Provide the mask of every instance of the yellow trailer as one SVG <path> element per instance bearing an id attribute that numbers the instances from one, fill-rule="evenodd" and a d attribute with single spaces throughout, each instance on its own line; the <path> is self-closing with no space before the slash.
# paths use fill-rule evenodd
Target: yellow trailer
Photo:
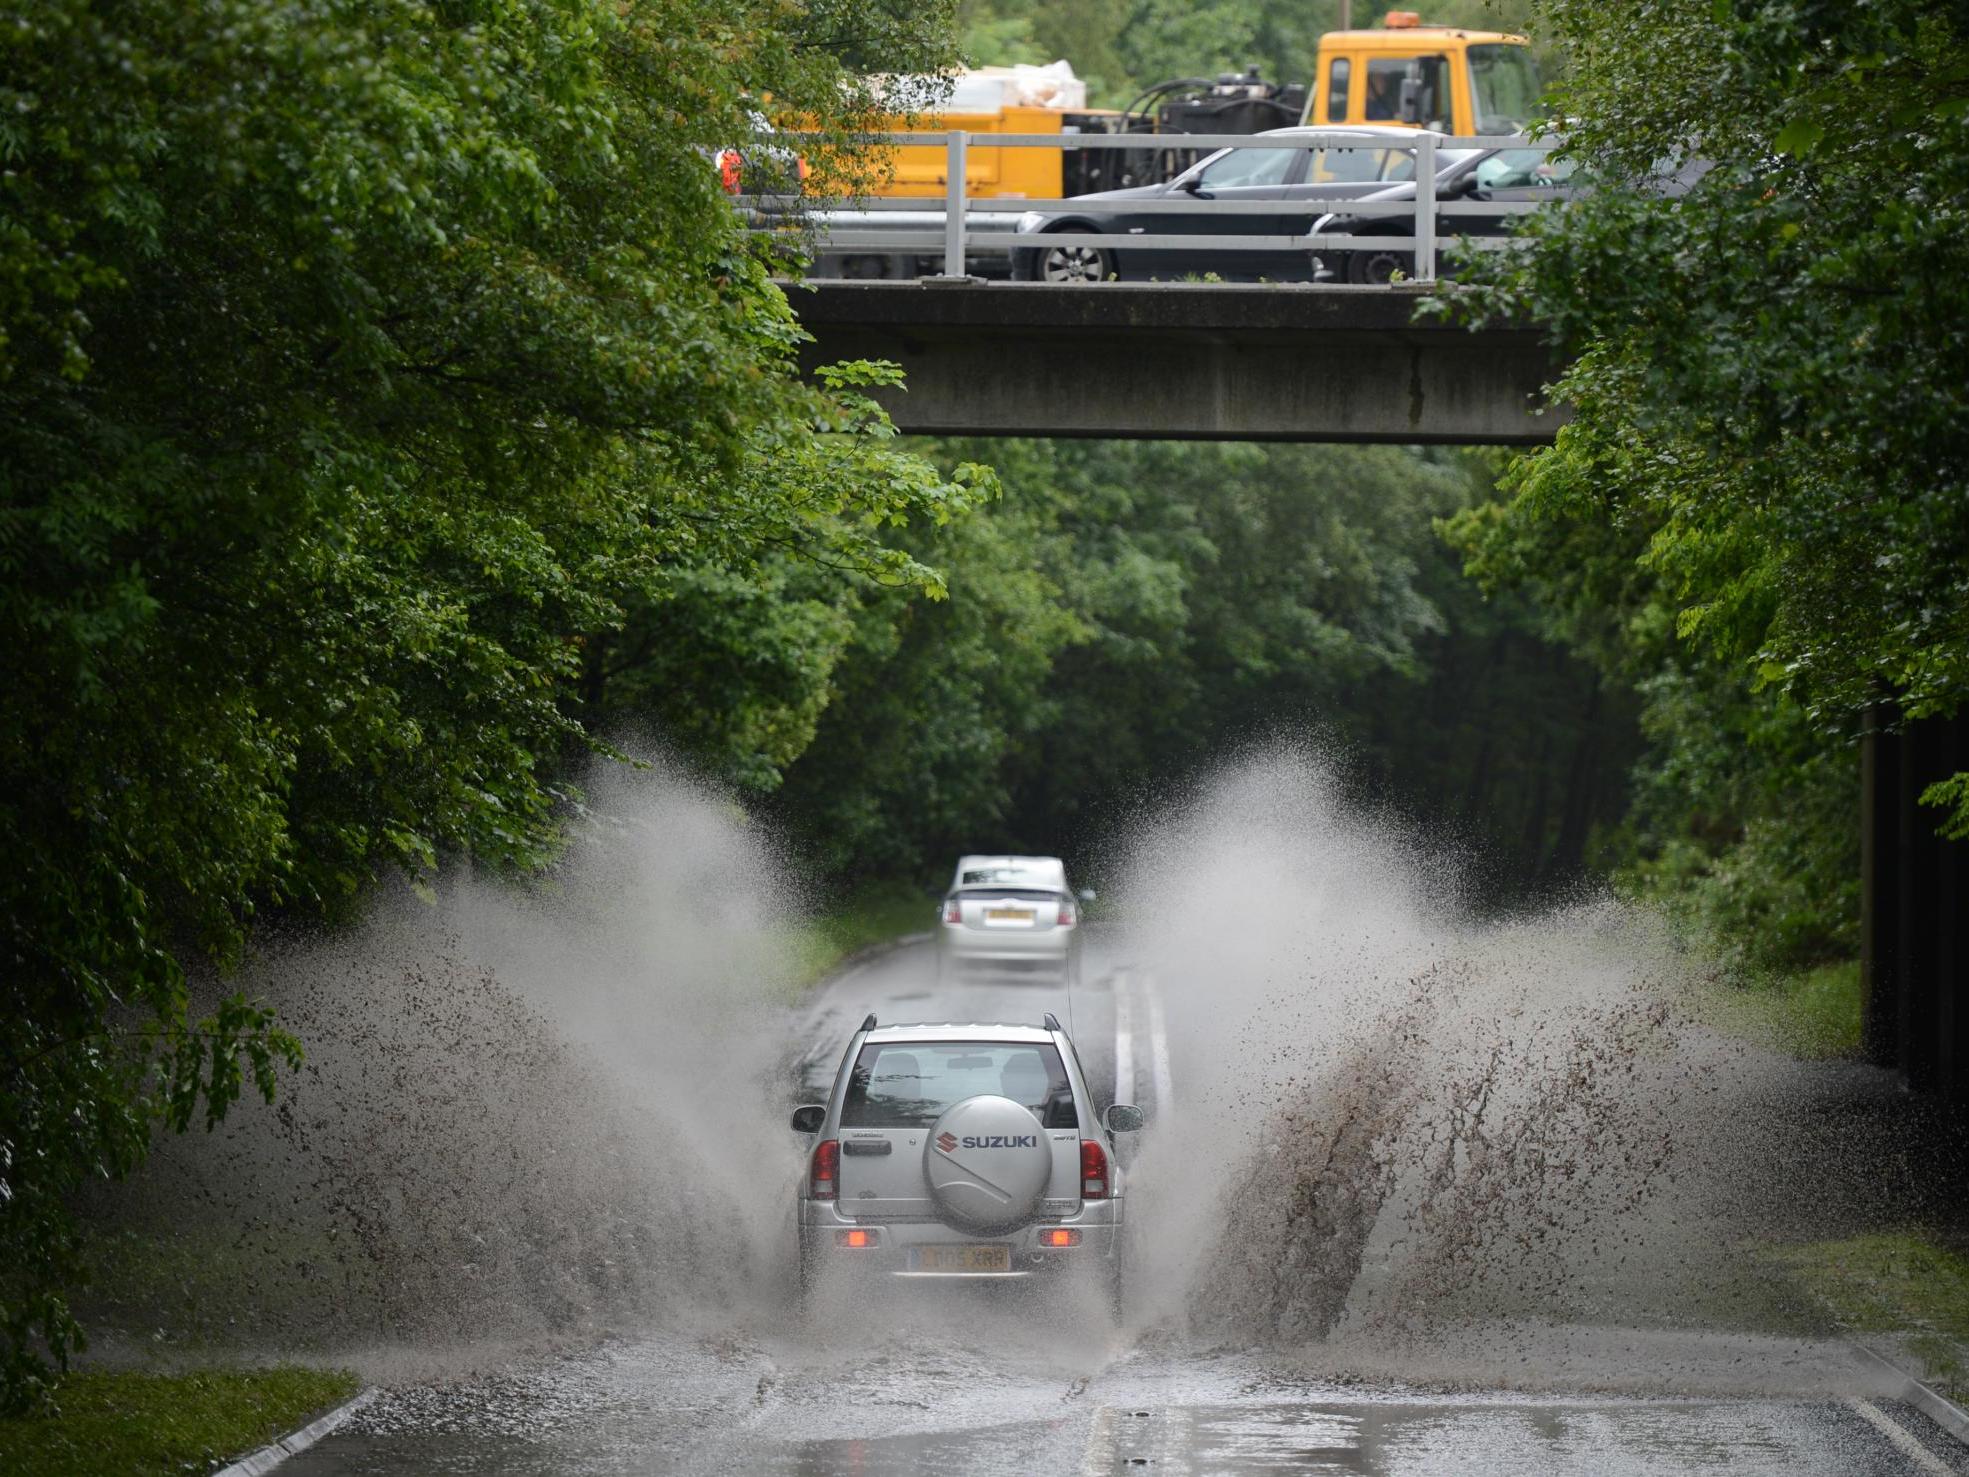
<path id="1" fill-rule="evenodd" d="M 1122 115 L 1112 110 L 1091 110 L 1085 106 L 1085 85 L 1064 61 L 1045 67 L 986 67 L 959 74 L 944 107 L 918 125 L 922 131 L 964 130 L 972 135 L 965 168 L 967 193 L 975 198 L 998 197 L 1053 199 L 1104 187 L 1103 171 L 1109 156 L 1097 153 L 1075 156 L 1068 141 L 1075 133 L 1114 131 Z M 942 198 L 947 189 L 945 148 L 933 145 L 900 145 L 889 152 L 890 177 L 875 192 L 891 198 Z M 987 140 L 991 134 L 1061 134 L 1063 148 L 993 149 Z"/>
<path id="2" fill-rule="evenodd" d="M 946 111 L 923 123 L 924 131 L 963 130 L 970 133 L 965 171 L 967 193 L 974 198 L 999 197 L 1054 199 L 1104 186 L 1076 177 L 1067 166 L 1072 134 L 1086 132 L 1109 132 L 1119 113 L 1080 110 L 1070 113 L 1044 107 L 1008 106 L 989 112 Z M 937 145 L 903 145 L 893 149 L 893 175 L 876 189 L 880 196 L 899 198 L 943 198 L 947 189 L 946 149 Z M 992 148 L 988 136 L 992 134 L 1061 134 L 1063 147 Z M 1102 157 L 1093 155 L 1087 162 L 1098 168 Z"/>

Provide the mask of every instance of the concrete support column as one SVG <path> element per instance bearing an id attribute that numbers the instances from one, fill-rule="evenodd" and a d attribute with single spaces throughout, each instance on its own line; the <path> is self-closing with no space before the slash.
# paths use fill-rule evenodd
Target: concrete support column
<path id="1" fill-rule="evenodd" d="M 1898 950 L 1900 914 L 1900 736 L 1892 730 L 1894 712 L 1882 704 L 1868 712 L 1860 750 L 1862 899 L 1861 968 L 1863 1001 L 1862 1048 L 1868 1061 L 1893 1068 L 1900 1062 L 1901 973 Z"/>
<path id="2" fill-rule="evenodd" d="M 1932 744 L 1921 723 L 1905 725 L 1900 735 L 1897 857 L 1899 876 L 1894 920 L 1901 979 L 1897 1041 L 1900 1064 L 1910 1086 L 1924 1090 L 1937 1086 L 1934 1027 L 1937 990 L 1933 944 L 1938 893 L 1932 837 L 1935 814 L 1916 804 L 1927 777 L 1926 759 Z"/>
<path id="3" fill-rule="evenodd" d="M 1930 1007 L 1933 1030 L 1930 1058 L 1933 1080 L 1946 1097 L 1969 1104 L 1969 842 L 1948 840 L 1938 832 L 1943 813 L 1924 806 L 1921 827 L 1930 882 L 1924 894 L 1931 907 L 1926 954 L 1931 985 Z M 1969 712 L 1919 724 L 1923 786 L 1969 768 Z"/>
<path id="4" fill-rule="evenodd" d="M 1903 1071 L 1911 1086 L 1969 1103 L 1969 843 L 1948 840 L 1939 833 L 1942 812 L 1918 803 L 1923 789 L 1969 767 L 1969 715 L 1912 721 L 1895 728 L 1896 714 L 1886 706 L 1869 715 L 1861 753 L 1863 1046 L 1868 1059 Z"/>

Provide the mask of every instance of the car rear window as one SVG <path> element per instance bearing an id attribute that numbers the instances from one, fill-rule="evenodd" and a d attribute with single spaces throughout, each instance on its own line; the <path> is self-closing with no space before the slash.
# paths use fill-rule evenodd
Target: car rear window
<path id="1" fill-rule="evenodd" d="M 1050 1043 L 944 1042 L 865 1043 L 853 1067 L 841 1119 L 843 1128 L 928 1128 L 946 1109 L 968 1098 L 988 1094 L 1008 1097 L 1034 1111 L 1043 1127 L 1070 1129 L 1079 1127 L 1071 1089 L 1058 1049 Z"/>
<path id="2" fill-rule="evenodd" d="M 965 887 L 953 895 L 965 899 L 1013 899 L 1037 902 L 1057 902 L 1061 895 L 1051 889 L 1034 887 Z"/>
<path id="3" fill-rule="evenodd" d="M 959 879 L 961 886 L 1001 884 L 1045 887 L 1058 885 L 1059 877 L 1057 871 L 1049 878 L 1046 873 L 1029 868 L 999 867 L 987 867 L 963 871 Z"/>

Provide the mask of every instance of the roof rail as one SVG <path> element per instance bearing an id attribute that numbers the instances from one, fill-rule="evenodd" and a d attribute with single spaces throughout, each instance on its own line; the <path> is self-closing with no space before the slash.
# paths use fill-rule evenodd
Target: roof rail
<path id="1" fill-rule="evenodd" d="M 863 1031 L 875 1029 L 877 1025 L 877 1019 L 875 1013 L 869 1012 L 866 1016 L 860 1028 Z"/>
<path id="2" fill-rule="evenodd" d="M 1043 1017 L 1043 1027 L 1051 1031 L 1060 1032 L 1062 1028 L 1055 1014 L 1051 1012 L 1046 1012 Z"/>

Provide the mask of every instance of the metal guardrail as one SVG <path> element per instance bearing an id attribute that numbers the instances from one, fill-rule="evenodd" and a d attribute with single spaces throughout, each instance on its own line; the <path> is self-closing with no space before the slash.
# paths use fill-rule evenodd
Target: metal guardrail
<path id="1" fill-rule="evenodd" d="M 968 167 L 971 153 L 1008 148 L 1139 150 L 1178 137 L 1186 150 L 1247 149 L 1377 150 L 1407 147 L 1406 139 L 1306 130 L 1286 139 L 1268 135 L 982 134 L 955 131 L 882 134 L 885 145 L 941 145 L 946 152 L 944 197 L 798 200 L 818 223 L 812 242 L 824 254 L 935 254 L 940 243 L 943 277 L 965 277 L 970 258 L 1038 248 L 1035 234 L 1015 232 L 1013 218 L 1032 212 L 1193 216 L 1277 215 L 1290 201 L 1221 201 L 1195 198 L 1110 200 L 969 195 Z M 1508 238 L 1460 236 L 1440 223 L 1461 216 L 1519 215 L 1543 208 L 1545 202 L 1438 199 L 1439 150 L 1538 149 L 1549 153 L 1561 146 L 1556 140 L 1521 137 L 1458 137 L 1415 131 L 1415 194 L 1412 201 L 1378 202 L 1355 198 L 1307 202 L 1309 213 L 1410 218 L 1410 234 L 1323 233 L 1315 240 L 1309 232 L 1286 235 L 1132 233 L 1116 239 L 1111 251 L 1174 250 L 1226 253 L 1318 252 L 1318 247 L 1407 251 L 1414 262 L 1413 281 L 1434 282 L 1437 254 L 1445 243 L 1458 240 L 1486 247 L 1506 246 Z M 830 210 L 861 216 L 918 215 L 907 229 L 831 222 Z M 771 216 L 773 197 L 754 197 L 747 202 Z M 1364 194 L 1407 181 L 1363 182 Z"/>

